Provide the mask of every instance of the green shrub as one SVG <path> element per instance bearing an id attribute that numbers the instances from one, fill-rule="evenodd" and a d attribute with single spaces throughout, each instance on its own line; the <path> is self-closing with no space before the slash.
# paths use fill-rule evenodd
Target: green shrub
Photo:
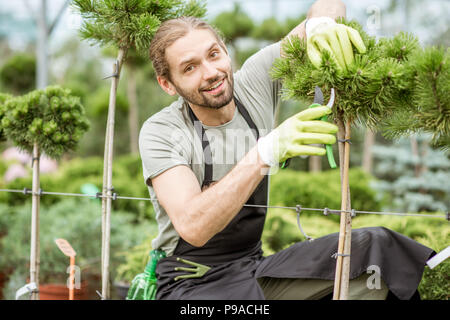
<path id="1" fill-rule="evenodd" d="M 281 170 L 276 174 L 271 176 L 270 189 L 270 205 L 276 205 L 295 207 L 299 203 L 302 207 L 315 208 L 320 208 L 341 209 L 341 196 L 340 177 L 339 170 L 332 170 L 315 173 L 288 170 Z M 358 168 L 354 168 L 349 170 L 349 176 L 352 208 L 365 211 L 380 211 L 381 205 L 376 198 L 376 193 L 370 186 L 371 177 Z M 335 221 L 339 221 L 339 216 L 331 216 Z M 310 214 L 307 210 L 305 214 Z"/>
<path id="2" fill-rule="evenodd" d="M 75 193 L 81 193 L 81 189 L 84 184 L 89 183 L 95 185 L 101 193 L 103 182 L 103 159 L 99 157 L 90 157 L 86 158 L 77 158 L 62 163 L 59 169 L 56 173 L 46 174 L 41 174 L 40 181 L 41 190 L 52 192 Z M 142 167 L 139 155 L 128 155 L 114 159 L 113 168 L 113 187 L 118 196 L 125 196 L 145 198 L 149 198 L 149 194 L 142 175 Z M 150 201 L 140 201 L 132 200 L 118 199 L 112 202 L 113 210 L 120 210 L 134 213 L 136 220 L 153 218 L 153 207 Z M 12 205 L 21 205 L 30 199 L 30 195 L 25 195 L 21 193 L 14 193 L 0 192 L 0 201 Z M 31 173 L 28 177 L 16 179 L 8 183 L 4 184 L 4 188 L 23 190 L 25 187 L 31 189 L 32 183 L 32 178 Z M 61 196 L 47 195 L 41 196 L 41 204 L 48 206 L 62 201 L 65 197 Z"/>
<path id="3" fill-rule="evenodd" d="M 425 267 L 424 274 L 422 281 L 420 284 L 419 289 L 422 299 L 431 300 L 450 300 L 450 261 L 448 258 L 433 269 L 431 269 L 427 266 Z M 450 228 L 447 228 L 443 234 L 437 234 L 429 230 L 426 236 L 416 239 L 420 242 L 432 248 L 437 252 L 445 249 L 449 245 L 450 233 Z"/>
<path id="4" fill-rule="evenodd" d="M 115 279 L 121 282 L 129 283 L 133 280 L 136 275 L 143 272 L 147 263 L 149 259 L 149 253 L 152 248 L 151 244 L 151 240 L 157 236 L 157 228 L 153 229 L 153 233 L 140 244 L 126 251 L 118 253 L 118 256 L 124 258 L 124 262 L 117 267 L 117 271 Z"/>
<path id="5" fill-rule="evenodd" d="M 13 56 L 6 61 L 0 70 L 0 80 L 4 87 L 10 91 L 15 94 L 23 94 L 31 90 L 35 87 L 36 77 L 36 59 L 34 55 L 27 53 L 18 53 Z"/>
<path id="6" fill-rule="evenodd" d="M 40 213 L 40 282 L 58 282 L 67 280 L 66 269 L 69 263 L 68 258 L 61 253 L 54 242 L 55 238 L 64 238 L 69 242 L 77 253 L 76 260 L 76 265 L 80 266 L 82 270 L 88 267 L 91 271 L 93 266 L 97 266 L 96 271 L 100 274 L 102 223 L 100 203 L 87 199 L 68 198 L 50 207 L 41 206 Z M 24 275 L 29 273 L 30 244 L 31 204 L 18 207 L 8 207 L 1 205 L 2 215 L 6 212 L 12 217 L 9 222 L 7 235 L 0 239 L 0 270 L 20 269 Z M 110 268 L 112 275 L 123 259 L 115 253 L 125 251 L 143 241 L 149 234 L 153 234 L 156 227 L 155 223 L 143 222 L 137 224 L 133 223 L 134 218 L 132 214 L 116 210 L 111 216 L 111 230 L 110 247 L 111 253 Z"/>
<path id="7" fill-rule="evenodd" d="M 268 211 L 262 237 L 263 247 L 263 251 L 266 256 L 282 250 L 299 241 L 304 241 L 305 237 L 298 228 L 297 219 L 297 214 L 294 210 L 274 208 Z M 316 238 L 339 231 L 339 224 L 331 219 L 322 217 L 317 215 L 312 215 L 306 216 L 302 214 L 300 216 L 300 223 L 305 233 L 312 238 Z"/>

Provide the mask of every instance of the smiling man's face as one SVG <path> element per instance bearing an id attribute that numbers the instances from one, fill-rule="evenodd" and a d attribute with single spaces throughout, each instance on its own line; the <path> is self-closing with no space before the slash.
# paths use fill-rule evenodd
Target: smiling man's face
<path id="1" fill-rule="evenodd" d="M 199 29 L 195 29 L 176 41 L 166 49 L 166 57 L 170 70 L 170 79 L 158 79 L 161 85 L 165 91 L 172 95 L 177 93 L 190 103 L 197 106 L 217 109 L 229 104 L 233 97 L 233 77 L 231 65 L 231 61 L 227 53 L 220 45 L 217 39 L 209 30 Z"/>

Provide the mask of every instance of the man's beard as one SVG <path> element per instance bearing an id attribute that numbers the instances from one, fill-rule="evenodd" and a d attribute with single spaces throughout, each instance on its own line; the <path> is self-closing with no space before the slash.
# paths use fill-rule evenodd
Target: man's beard
<path id="1" fill-rule="evenodd" d="M 210 95 L 204 91 L 200 89 L 195 92 L 189 91 L 191 92 L 186 91 L 177 85 L 173 84 L 176 89 L 178 94 L 191 104 L 196 105 L 202 107 L 214 109 L 219 109 L 229 104 L 233 98 L 234 84 L 233 74 L 225 76 L 224 81 L 227 85 L 225 90 L 220 95 L 214 96 Z M 209 81 L 211 85 L 219 80 L 222 77 L 218 77 L 213 80 Z"/>

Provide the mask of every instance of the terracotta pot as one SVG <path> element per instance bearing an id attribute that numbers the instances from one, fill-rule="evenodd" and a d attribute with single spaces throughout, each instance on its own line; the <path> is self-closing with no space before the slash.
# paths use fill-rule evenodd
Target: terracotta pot
<path id="1" fill-rule="evenodd" d="M 61 284 L 55 283 L 57 284 L 41 284 L 39 287 L 39 292 L 40 300 L 69 300 L 69 290 L 66 284 Z M 80 289 L 74 289 L 74 300 L 88 300 L 89 298 L 88 289 L 88 285 L 87 281 L 82 281 Z"/>

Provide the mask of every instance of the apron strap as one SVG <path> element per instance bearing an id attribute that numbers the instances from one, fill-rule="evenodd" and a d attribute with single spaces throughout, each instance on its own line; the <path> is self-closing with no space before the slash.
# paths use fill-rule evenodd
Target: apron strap
<path id="1" fill-rule="evenodd" d="M 187 103 L 185 102 L 186 106 L 188 109 L 190 117 L 199 138 L 202 143 L 203 153 L 205 160 L 205 164 L 204 181 L 208 181 L 208 182 L 212 181 L 213 175 L 212 158 L 212 154 L 211 152 L 208 138 L 207 138 L 205 130 L 203 126 Z"/>
<path id="2" fill-rule="evenodd" d="M 213 181 L 213 176 L 212 155 L 209 142 L 204 128 L 201 122 L 193 112 L 188 103 L 185 101 L 183 102 L 188 110 L 190 118 L 199 138 L 202 143 L 203 153 L 205 160 L 205 168 L 204 181 L 202 186 L 209 183 Z M 253 121 L 250 116 L 247 110 L 241 102 L 234 96 L 234 100 L 239 112 L 240 112 L 244 119 L 252 130 L 255 135 L 257 141 L 259 138 L 259 133 L 258 129 Z"/>

